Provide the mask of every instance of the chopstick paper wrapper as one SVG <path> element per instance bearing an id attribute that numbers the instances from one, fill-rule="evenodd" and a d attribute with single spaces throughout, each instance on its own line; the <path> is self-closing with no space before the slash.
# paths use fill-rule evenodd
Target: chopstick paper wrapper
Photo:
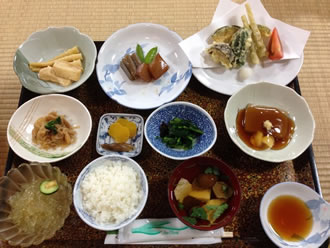
<path id="1" fill-rule="evenodd" d="M 224 232 L 223 228 L 218 229 L 211 231 L 200 231 L 189 227 L 185 225 L 179 220 L 176 218 L 167 218 L 163 219 L 137 219 L 125 227 L 117 231 L 107 233 L 104 244 L 182 244 L 180 245 L 189 244 L 210 244 L 221 243 L 221 237 L 232 237 L 232 233 Z"/>
<path id="2" fill-rule="evenodd" d="M 296 59 L 303 56 L 303 51 L 308 39 L 310 32 L 290 25 L 276 19 L 272 18 L 259 0 L 248 0 L 241 4 L 236 4 L 229 0 L 220 0 L 213 17 L 210 25 L 204 28 L 195 34 L 180 42 L 179 44 L 195 68 L 210 68 L 221 67 L 221 65 L 214 63 L 204 51 L 210 46 L 209 37 L 219 28 L 224 26 L 237 25 L 241 27 L 243 26 L 241 19 L 241 15 L 247 15 L 244 4 L 249 3 L 251 7 L 257 24 L 265 25 L 272 30 L 276 26 L 280 37 L 284 55 L 281 60 L 292 59 Z M 265 62 L 277 63 L 266 59 Z"/>

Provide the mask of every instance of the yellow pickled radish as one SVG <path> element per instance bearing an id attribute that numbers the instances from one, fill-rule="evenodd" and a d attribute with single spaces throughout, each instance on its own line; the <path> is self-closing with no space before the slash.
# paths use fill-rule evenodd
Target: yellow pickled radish
<path id="1" fill-rule="evenodd" d="M 129 130 L 128 128 L 124 126 L 119 123 L 115 122 L 109 128 L 108 132 L 111 137 L 114 138 L 115 142 L 118 143 L 126 143 L 130 136 Z"/>
<path id="2" fill-rule="evenodd" d="M 135 123 L 127 120 L 128 119 L 120 118 L 115 122 L 122 124 L 120 125 L 127 127 L 129 130 L 130 135 L 128 136 L 131 138 L 135 137 L 137 132 L 137 128 Z"/>

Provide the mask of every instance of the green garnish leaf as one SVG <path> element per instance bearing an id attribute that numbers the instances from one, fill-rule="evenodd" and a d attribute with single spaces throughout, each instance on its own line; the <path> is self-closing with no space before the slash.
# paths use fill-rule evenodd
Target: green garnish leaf
<path id="1" fill-rule="evenodd" d="M 178 205 L 178 207 L 180 210 L 184 209 L 184 205 L 183 204 L 179 202 Z"/>
<path id="2" fill-rule="evenodd" d="M 207 167 L 209 168 L 205 169 L 204 173 L 207 174 L 213 174 L 217 176 L 220 176 L 220 172 L 219 172 L 218 168 L 212 167 Z"/>
<path id="3" fill-rule="evenodd" d="M 213 170 L 212 167 L 207 167 L 209 168 L 205 169 L 204 174 L 213 174 Z"/>
<path id="4" fill-rule="evenodd" d="M 53 132 L 53 134 L 57 134 L 57 129 L 55 125 L 57 124 L 61 124 L 61 119 L 62 118 L 58 117 L 54 120 L 50 121 L 47 123 L 46 122 L 45 128 Z"/>
<path id="5" fill-rule="evenodd" d="M 201 207 L 195 207 L 191 209 L 193 210 L 192 211 L 190 215 L 192 217 L 201 218 L 199 219 L 207 220 L 207 214 L 205 210 Z"/>
<path id="6" fill-rule="evenodd" d="M 218 206 L 217 207 L 213 215 L 213 219 L 215 220 L 216 219 L 223 214 L 225 210 L 229 207 L 227 203 L 223 203 L 222 205 Z"/>
<path id="7" fill-rule="evenodd" d="M 224 193 L 225 192 L 228 190 L 228 186 L 226 185 L 222 185 L 222 189 Z"/>
<path id="8" fill-rule="evenodd" d="M 183 219 L 190 223 L 190 224 L 195 225 L 197 222 L 196 218 L 192 217 L 184 216 Z"/>
<path id="9" fill-rule="evenodd" d="M 214 167 L 213 170 L 213 174 L 217 176 L 220 176 L 220 172 L 219 169 Z"/>
<path id="10" fill-rule="evenodd" d="M 157 47 L 153 47 L 155 48 L 150 49 L 146 56 L 144 60 L 144 63 L 149 64 L 153 61 L 158 52 L 158 48 Z"/>
<path id="11" fill-rule="evenodd" d="M 205 205 L 207 206 L 203 206 L 209 211 L 215 210 L 219 207 L 218 206 L 212 205 Z"/>
<path id="12" fill-rule="evenodd" d="M 144 57 L 144 53 L 142 47 L 138 44 L 137 43 L 136 49 L 136 53 L 142 64 L 143 62 L 144 64 L 145 59 Z"/>

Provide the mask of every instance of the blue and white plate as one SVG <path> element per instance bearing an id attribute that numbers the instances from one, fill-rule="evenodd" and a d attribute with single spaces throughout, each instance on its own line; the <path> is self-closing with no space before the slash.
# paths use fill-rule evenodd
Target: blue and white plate
<path id="1" fill-rule="evenodd" d="M 182 39 L 178 34 L 161 25 L 148 23 L 140 23 L 130 25 L 117 31 L 108 38 L 102 46 L 99 52 L 96 68 L 97 76 L 101 87 L 108 96 L 122 105 L 134 109 L 152 109 L 175 99 L 186 87 L 190 80 L 192 73 L 192 66 L 185 54 L 181 49 L 178 44 Z M 120 60 L 127 54 L 134 53 L 137 44 L 141 45 L 145 54 L 152 48 L 157 46 L 159 53 L 169 66 L 169 70 L 156 81 L 149 83 L 143 82 L 140 80 L 131 81 L 120 67 Z"/>
<path id="2" fill-rule="evenodd" d="M 96 148 L 97 152 L 101 155 L 111 155 L 109 154 L 118 155 L 123 155 L 129 157 L 134 157 L 140 154 L 142 150 L 143 142 L 143 133 L 144 121 L 142 116 L 135 114 L 113 113 L 106 113 L 100 118 L 99 123 L 97 135 Z M 122 152 L 110 151 L 105 149 L 100 145 L 105 144 L 110 144 L 115 142 L 114 140 L 108 133 L 109 126 L 118 120 L 119 118 L 123 118 L 135 123 L 137 127 L 137 132 L 136 136 L 128 140 L 127 143 L 133 145 L 135 149 L 129 152 Z"/>
<path id="3" fill-rule="evenodd" d="M 270 239 L 279 247 L 287 247 L 298 248 L 302 247 L 306 248 L 319 247 L 329 238 L 330 232 L 330 205 L 313 190 L 309 187 L 303 184 L 294 182 L 284 182 L 272 186 L 265 194 L 262 199 L 260 206 L 260 219 L 264 230 Z M 302 200 L 310 210 L 312 214 L 313 222 L 312 230 L 306 238 L 298 242 L 287 241 L 281 238 L 272 227 L 268 220 L 267 214 L 270 203 L 276 198 L 282 195 L 290 195 L 298 198 Z"/>
<path id="4" fill-rule="evenodd" d="M 164 105 L 152 112 L 146 121 L 144 131 L 146 140 L 154 150 L 166 157 L 177 160 L 183 160 L 202 155 L 213 147 L 217 138 L 217 130 L 214 121 L 207 111 L 197 105 L 187 102 L 173 102 Z M 160 126 L 163 122 L 167 123 L 175 117 L 191 121 L 204 132 L 197 140 L 197 143 L 189 150 L 180 150 L 167 147 L 160 139 Z"/>

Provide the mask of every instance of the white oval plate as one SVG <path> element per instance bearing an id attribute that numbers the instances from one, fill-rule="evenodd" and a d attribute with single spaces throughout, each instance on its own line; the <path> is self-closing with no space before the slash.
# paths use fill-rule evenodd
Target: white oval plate
<path id="1" fill-rule="evenodd" d="M 319 247 L 329 237 L 330 231 L 329 222 L 330 224 L 330 205 L 317 193 L 309 187 L 303 184 L 295 182 L 284 182 L 275 185 L 268 189 L 261 201 L 259 215 L 260 213 L 260 218 L 263 228 L 267 235 L 278 247 L 305 248 L 310 248 Z M 290 195 L 298 198 L 303 201 L 310 210 L 313 216 L 313 226 L 309 235 L 303 240 L 295 242 L 291 242 L 284 240 L 277 234 L 268 221 L 267 213 L 270 203 L 276 198 L 282 195 Z"/>
<path id="2" fill-rule="evenodd" d="M 238 77 L 238 71 L 240 71 L 236 69 L 228 70 L 223 67 L 203 69 L 204 68 L 193 68 L 193 75 L 204 85 L 214 91 L 227 95 L 231 95 L 239 90 L 245 86 L 252 83 L 261 82 L 269 82 L 280 85 L 286 85 L 292 81 L 296 77 L 300 70 L 303 63 L 303 55 L 298 59 L 293 59 L 274 62 L 268 61 L 263 65 L 255 65 L 254 67 L 250 67 L 252 69 L 252 73 L 250 77 L 244 81 L 240 81 Z"/>
<path id="3" fill-rule="evenodd" d="M 304 152 L 313 141 L 315 128 L 315 122 L 310 109 L 305 99 L 297 94 L 294 90 L 288 87 L 269 83 L 257 83 L 248 85 L 243 88 L 230 97 L 225 108 L 224 116 L 226 128 L 232 140 L 242 151 L 251 156 L 265 161 L 274 162 L 281 162 L 294 159 Z M 278 108 L 288 113 L 295 123 L 295 128 L 293 136 L 288 145 L 282 149 L 278 150 L 263 150 L 261 151 L 255 150 L 246 145 L 240 138 L 237 133 L 236 124 L 236 118 L 239 110 L 244 109 L 249 104 L 258 105 Z"/>
<path id="4" fill-rule="evenodd" d="M 13 63 L 13 67 L 15 72 L 19 78 L 22 85 L 29 90 L 39 94 L 62 93 L 70 91 L 82 85 L 90 76 L 94 70 L 97 52 L 95 44 L 91 38 L 87 35 L 82 33 L 74 27 L 49 27 L 49 28 L 35 32 L 25 41 L 20 45 L 16 52 Z M 75 46 L 78 46 L 83 55 L 84 59 L 83 61 L 84 71 L 79 80 L 66 87 L 61 86 L 47 81 L 40 80 L 37 73 L 30 70 L 29 66 L 29 62 L 35 62 L 46 61 Z"/>
<path id="5" fill-rule="evenodd" d="M 175 99 L 185 88 L 189 82 L 192 74 L 192 69 L 191 64 L 186 56 L 178 44 L 182 39 L 179 35 L 165 27 L 157 24 L 145 23 L 139 23 L 130 25 L 117 31 L 108 38 L 102 46 L 99 52 L 96 69 L 98 80 L 103 90 L 108 96 L 122 105 L 134 109 L 152 109 Z M 145 54 L 153 47 L 157 46 L 160 54 L 169 66 L 169 70 L 164 75 L 154 82 L 146 83 L 140 80 L 130 81 L 119 65 L 122 58 L 126 54 L 130 54 L 134 52 L 137 44 L 141 45 Z"/>
<path id="6" fill-rule="evenodd" d="M 33 98 L 22 105 L 14 112 L 9 122 L 7 130 L 7 136 L 8 142 L 12 150 L 19 156 L 27 161 L 36 162 L 55 162 L 67 158 L 79 150 L 86 142 L 90 134 L 92 126 L 92 122 L 90 114 L 86 107 L 81 102 L 74 98 L 69 96 L 57 94 L 52 94 L 48 95 L 44 95 Z M 45 116 L 51 111 L 55 111 L 61 115 L 65 115 L 66 118 L 72 126 L 76 127 L 77 137 L 76 142 L 64 148 L 44 150 L 40 148 L 32 142 L 32 129 L 33 131 L 35 121 L 39 118 Z"/>

